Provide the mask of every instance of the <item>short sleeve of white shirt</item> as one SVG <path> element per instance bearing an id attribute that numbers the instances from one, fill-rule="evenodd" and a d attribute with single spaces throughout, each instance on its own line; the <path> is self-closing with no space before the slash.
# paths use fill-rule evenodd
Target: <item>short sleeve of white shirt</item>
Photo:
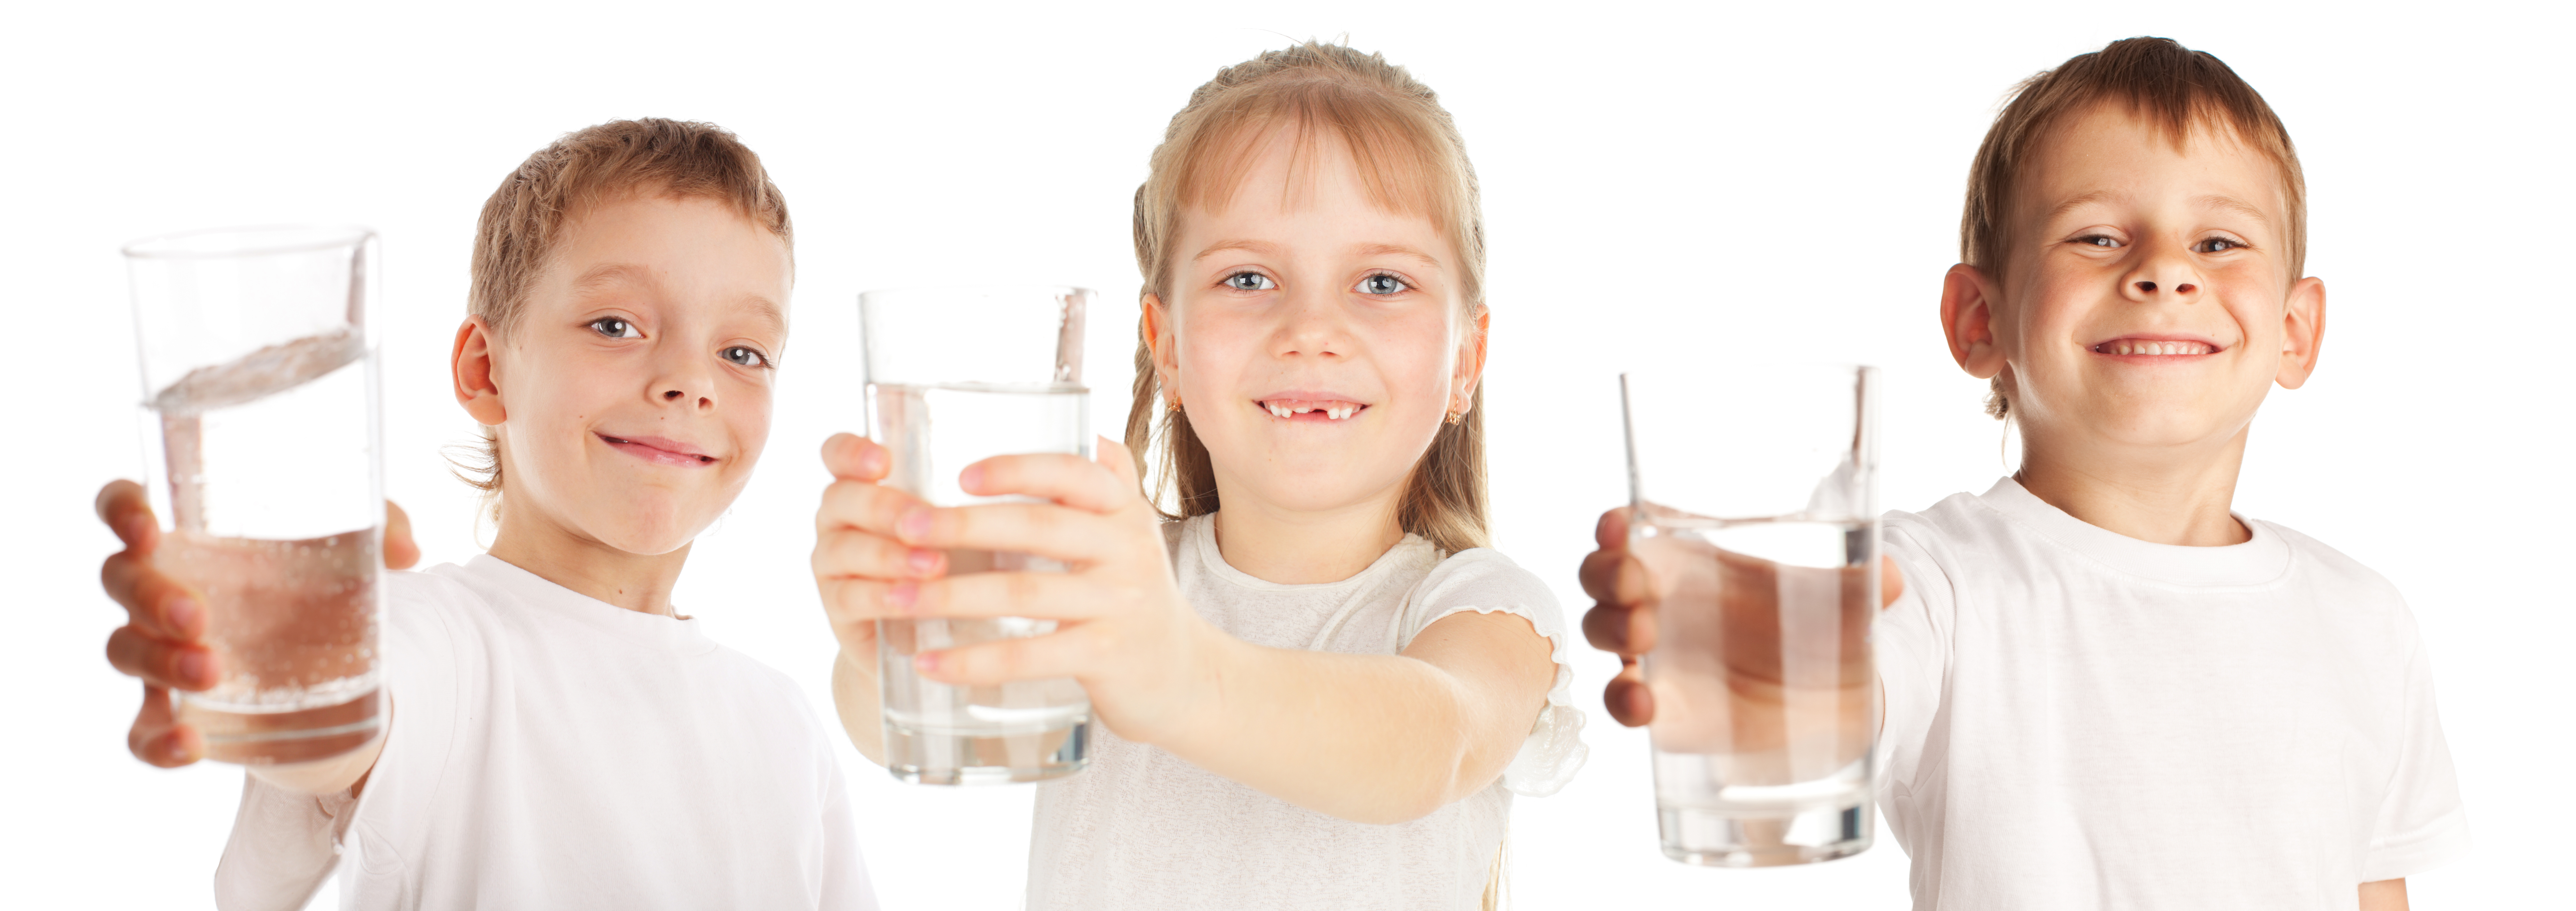
<path id="1" fill-rule="evenodd" d="M 1432 570 L 1409 595 L 1397 618 L 1399 651 L 1436 621 L 1461 612 L 1503 613 L 1521 617 L 1550 642 L 1556 671 L 1546 702 L 1525 741 L 1504 774 L 1503 785 L 1514 793 L 1536 797 L 1551 796 L 1568 783 L 1588 758 L 1588 748 L 1578 736 L 1587 718 L 1572 702 L 1568 633 L 1561 609 L 1548 585 L 1495 549 L 1475 548 L 1451 555 Z"/>

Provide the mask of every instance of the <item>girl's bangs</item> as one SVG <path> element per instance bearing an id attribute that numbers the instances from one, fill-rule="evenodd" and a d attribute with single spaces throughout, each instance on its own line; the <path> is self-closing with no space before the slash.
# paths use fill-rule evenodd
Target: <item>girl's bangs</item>
<path id="1" fill-rule="evenodd" d="M 1291 141 L 1291 192 L 1314 172 L 1307 164 L 1326 154 L 1346 155 L 1371 202 L 1385 211 L 1424 218 L 1446 237 L 1462 235 L 1467 190 L 1443 138 L 1386 98 L 1310 86 L 1281 86 L 1284 91 L 1248 98 L 1204 122 L 1174 174 L 1170 198 L 1182 206 L 1221 212 L 1232 204 L 1263 154 L 1276 142 Z"/>

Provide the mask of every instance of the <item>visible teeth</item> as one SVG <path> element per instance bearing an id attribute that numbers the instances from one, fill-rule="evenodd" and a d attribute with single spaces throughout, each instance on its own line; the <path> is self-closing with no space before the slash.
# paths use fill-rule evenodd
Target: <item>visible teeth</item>
<path id="1" fill-rule="evenodd" d="M 2137 355 L 2160 356 L 2199 355 L 2212 353 L 2212 346 L 2205 343 L 2186 341 L 2152 341 L 2118 340 L 2101 346 L 2104 353 L 2116 355 Z"/>
<path id="2" fill-rule="evenodd" d="M 1352 412 L 1351 406 L 1335 406 L 1327 410 L 1328 417 L 1333 420 L 1342 420 L 1348 418 Z"/>
<path id="3" fill-rule="evenodd" d="M 1284 419 L 1292 416 L 1292 412 L 1287 407 L 1277 404 L 1267 404 L 1266 407 L 1274 416 Z"/>

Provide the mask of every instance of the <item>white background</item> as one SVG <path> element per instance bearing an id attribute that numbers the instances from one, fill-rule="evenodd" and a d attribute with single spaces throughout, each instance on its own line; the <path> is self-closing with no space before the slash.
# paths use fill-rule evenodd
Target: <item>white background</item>
<path id="1" fill-rule="evenodd" d="M 114 541 L 88 514 L 103 481 L 140 475 L 133 345 L 118 244 L 150 233 L 227 224 L 347 221 L 381 230 L 389 278 L 383 349 L 390 495 L 410 509 L 431 564 L 477 552 L 472 500 L 438 455 L 473 432 L 444 385 L 478 205 L 518 160 L 563 132 L 609 118 L 650 115 L 716 121 L 759 149 L 793 206 L 801 276 L 769 464 L 693 556 L 677 600 L 724 641 L 800 679 L 823 707 L 831 649 L 806 567 L 822 437 L 856 425 L 856 291 L 960 279 L 1072 282 L 1105 291 L 1094 326 L 1095 427 L 1122 419 L 1134 288 L 1128 204 L 1167 119 L 1215 69 L 1296 39 L 1345 33 L 1431 83 L 1461 123 L 1485 187 L 1495 316 L 1488 402 L 1499 547 L 1555 584 L 1571 618 L 1587 607 L 1572 574 L 1598 510 L 1622 501 L 1613 375 L 1624 367 L 1745 356 L 1875 362 L 1890 378 L 1884 504 L 1914 510 L 2000 475 L 2000 426 L 1978 413 L 1982 386 L 1952 368 L 1934 325 L 1939 277 L 1954 257 L 1964 171 L 2002 93 L 2019 78 L 2122 36 L 2164 34 L 2225 58 L 2278 108 L 2303 152 L 2313 200 L 2310 267 L 2330 288 L 2329 344 L 2309 388 L 2273 394 L 2253 439 L 2238 507 L 2316 535 L 2388 575 L 2410 596 L 2435 663 L 2443 716 L 2479 846 L 2471 857 L 2411 883 L 2419 908 L 2472 907 L 2562 895 L 2569 844 L 2566 538 L 2570 156 L 2565 7 L 2137 5 L 1529 7 L 1194 3 L 1110 13 L 1090 4 L 798 8 L 636 3 L 587 11 L 469 4 L 137 7 L 127 4 L 19 6 L 0 40 L 0 251 L 12 368 L 5 450 L 18 474 L 0 493 L 6 617 L 0 692 L 11 693 L 0 754 L 0 903 L 18 907 L 202 907 L 239 786 L 233 767 L 154 771 L 123 749 L 137 688 L 100 658 L 121 613 L 96 590 L 96 567 Z M 1904 857 L 1890 839 L 1852 861 L 1766 872 L 1686 869 L 1657 854 L 1643 734 L 1607 722 L 1596 699 L 1615 662 L 1586 649 L 1578 670 L 1592 763 L 1562 794 L 1515 804 L 1510 885 L 1517 907 L 1895 907 L 1905 900 Z M 903 787 L 846 750 L 866 855 L 888 909 L 1017 907 L 1030 790 Z"/>

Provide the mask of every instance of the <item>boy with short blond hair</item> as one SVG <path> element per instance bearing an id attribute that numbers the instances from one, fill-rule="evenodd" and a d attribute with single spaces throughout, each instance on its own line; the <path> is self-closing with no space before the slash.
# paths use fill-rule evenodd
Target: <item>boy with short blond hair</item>
<path id="1" fill-rule="evenodd" d="M 1990 413 L 2013 420 L 2024 442 L 2021 469 L 1982 495 L 1956 494 L 1920 514 L 1890 513 L 1883 527 L 1887 554 L 1903 575 L 1875 635 L 1885 702 L 1881 799 L 1891 830 L 1910 855 L 1916 908 L 2404 908 L 2404 877 L 2435 867 L 2467 847 L 2467 833 L 2421 642 L 2402 598 L 2381 576 L 2308 537 L 2229 512 L 2250 423 L 2270 384 L 2296 389 L 2315 367 L 2326 303 L 2321 281 L 2304 276 L 2304 187 L 2289 136 L 2260 96 L 2217 59 L 2156 37 L 2119 41 L 2025 82 L 1989 132 L 1972 172 L 1960 263 L 1946 275 L 1941 313 L 1952 354 L 1967 373 L 1994 381 Z M 1584 577 L 1600 602 L 1585 624 L 1596 646 L 1634 656 L 1652 648 L 1655 588 L 1678 570 L 1624 551 L 1625 516 L 1611 514 Z M 1631 668 L 1604 695 L 1615 718 L 1639 725 L 1654 708 Z"/>
<path id="2" fill-rule="evenodd" d="M 469 307 L 451 352 L 455 397 L 488 434 L 476 484 L 495 496 L 499 528 L 489 553 L 457 565 L 387 575 L 383 626 L 387 734 L 352 754 L 298 766 L 253 767 L 215 883 L 220 907 L 298 908 L 337 864 L 347 905 L 362 908 L 874 908 L 835 748 L 793 680 L 709 639 L 669 600 L 693 538 L 718 519 L 748 481 L 765 443 L 793 273 L 787 209 L 753 152 L 712 125 L 652 119 L 606 123 L 570 134 L 529 158 L 493 195 L 480 222 Z M 120 481 L 101 493 L 101 514 L 129 546 L 107 563 L 108 589 L 134 616 L 110 641 L 111 661 L 148 685 L 129 745 L 140 759 L 167 767 L 195 760 L 200 739 L 168 716 L 165 688 L 199 689 L 215 680 L 217 655 L 201 644 L 206 615 L 193 591 L 151 570 L 154 529 L 136 486 Z M 386 554 L 414 552 L 392 522 Z"/>

